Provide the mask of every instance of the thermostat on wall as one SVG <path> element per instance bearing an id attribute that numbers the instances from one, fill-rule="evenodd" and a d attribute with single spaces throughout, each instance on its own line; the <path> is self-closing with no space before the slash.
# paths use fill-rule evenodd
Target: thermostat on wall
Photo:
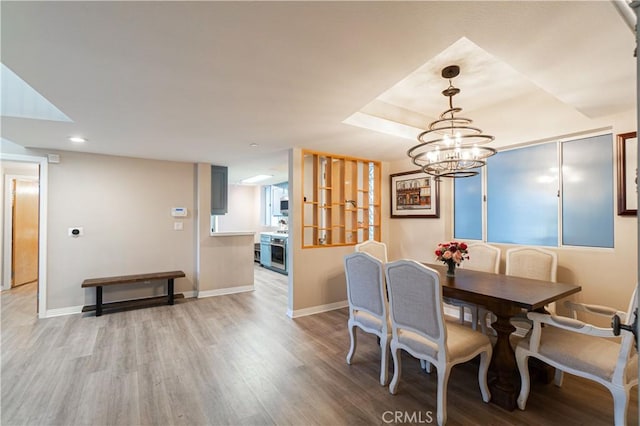
<path id="1" fill-rule="evenodd" d="M 187 215 L 187 209 L 183 207 L 175 207 L 171 208 L 171 215 L 174 217 L 186 217 Z"/>

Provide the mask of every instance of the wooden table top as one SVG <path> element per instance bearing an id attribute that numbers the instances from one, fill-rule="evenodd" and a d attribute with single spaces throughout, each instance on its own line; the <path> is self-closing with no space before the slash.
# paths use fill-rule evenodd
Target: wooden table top
<path id="1" fill-rule="evenodd" d="M 182 271 L 170 271 L 166 272 L 162 272 L 128 275 L 86 279 L 83 282 L 81 287 L 94 287 L 128 283 L 171 279 L 185 277 L 185 273 Z"/>
<path id="2" fill-rule="evenodd" d="M 455 277 L 446 277 L 447 266 L 425 263 L 423 264 L 437 271 L 441 278 L 444 296 L 462 299 L 473 303 L 484 304 L 489 300 L 495 303 L 506 302 L 528 310 L 539 309 L 552 302 L 581 291 L 581 287 L 577 285 L 538 280 L 505 275 L 470 270 L 462 268 L 456 268 Z"/>

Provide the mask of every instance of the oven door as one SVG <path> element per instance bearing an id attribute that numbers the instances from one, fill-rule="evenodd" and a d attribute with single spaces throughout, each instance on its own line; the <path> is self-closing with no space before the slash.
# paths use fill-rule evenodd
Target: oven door
<path id="1" fill-rule="evenodd" d="M 278 270 L 286 271 L 286 240 L 279 238 L 272 238 L 271 243 L 271 267 Z"/>

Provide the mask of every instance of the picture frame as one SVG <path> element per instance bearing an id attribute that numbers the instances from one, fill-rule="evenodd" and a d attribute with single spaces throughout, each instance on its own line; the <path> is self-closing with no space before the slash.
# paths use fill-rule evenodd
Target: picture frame
<path id="1" fill-rule="evenodd" d="M 617 151 L 617 172 L 618 206 L 618 215 L 625 216 L 632 216 L 637 215 L 638 201 L 638 193 L 637 180 L 638 168 L 637 155 L 638 143 L 637 132 L 627 132 L 629 133 L 618 134 L 616 147 Z"/>
<path id="2" fill-rule="evenodd" d="M 392 174 L 390 176 L 390 214 L 391 218 L 439 218 L 439 184 L 434 177 L 419 170 Z"/>

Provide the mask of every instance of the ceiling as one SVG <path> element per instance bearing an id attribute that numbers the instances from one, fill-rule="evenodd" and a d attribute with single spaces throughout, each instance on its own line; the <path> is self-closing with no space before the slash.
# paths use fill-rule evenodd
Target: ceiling
<path id="1" fill-rule="evenodd" d="M 297 147 L 388 161 L 406 159 L 406 150 L 416 143 L 409 139 L 345 123 L 355 114 L 419 130 L 446 108 L 446 99 L 440 94 L 447 84 L 440 76 L 440 69 L 454 62 L 461 66 L 461 75 L 453 81 L 462 91 L 455 103 L 486 133 L 496 135 L 496 147 L 605 127 L 609 117 L 636 111 L 635 38 L 610 1 L 472 2 L 26 2 L 1 1 L 1 61 L 71 119 L 72 123 L 2 116 L 2 137 L 25 147 L 66 150 L 168 160 L 211 163 L 230 167 L 230 183 L 257 174 L 275 175 L 271 182 L 287 180 L 287 149 Z M 463 38 L 484 52 L 449 49 Z M 84 135 L 89 141 L 80 145 L 67 141 L 70 135 Z"/>

